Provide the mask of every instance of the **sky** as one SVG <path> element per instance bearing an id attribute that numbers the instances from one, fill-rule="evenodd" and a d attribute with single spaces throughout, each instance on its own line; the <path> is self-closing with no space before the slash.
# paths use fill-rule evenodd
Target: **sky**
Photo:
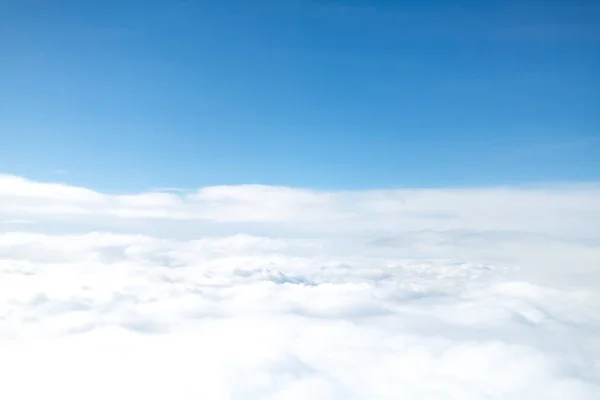
<path id="1" fill-rule="evenodd" d="M 595 1 L 387 1 L 287 0 L 283 1 L 109 0 L 100 2 L 25 0 L 1 0 L 0 5 L 0 171 L 37 180 L 65 182 L 115 193 L 170 187 L 187 189 L 215 185 L 262 184 L 337 190 L 394 187 L 470 187 L 584 182 L 597 181 L 600 174 L 600 77 L 600 4 Z"/>
<path id="2" fill-rule="evenodd" d="M 15 400 L 51 399 L 368 400 L 412 399 L 435 400 L 596 400 L 600 398 L 600 131 L 600 1 L 523 1 L 131 0 L 0 0 L 0 381 L 0 398 Z"/>

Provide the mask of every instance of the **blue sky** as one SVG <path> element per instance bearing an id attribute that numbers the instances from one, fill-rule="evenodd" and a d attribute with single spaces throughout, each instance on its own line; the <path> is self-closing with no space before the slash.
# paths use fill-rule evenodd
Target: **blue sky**
<path id="1" fill-rule="evenodd" d="M 251 183 L 337 189 L 406 186 L 482 186 L 592 181 L 600 180 L 600 2 L 594 1 L 472 1 L 212 0 L 122 0 L 88 1 L 0 0 L 0 172 L 47 180 L 58 180 L 109 191 L 140 190 L 156 187 L 196 187 L 209 185 Z"/>

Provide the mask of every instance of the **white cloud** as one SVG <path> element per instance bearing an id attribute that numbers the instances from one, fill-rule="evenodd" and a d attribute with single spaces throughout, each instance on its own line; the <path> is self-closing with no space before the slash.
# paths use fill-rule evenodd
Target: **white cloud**
<path id="1" fill-rule="evenodd" d="M 35 182 L 19 177 L 7 175 L 0 175 L 0 196 L 5 200 L 15 197 L 20 198 L 51 200 L 62 202 L 79 202 L 84 203 L 101 201 L 103 196 L 93 191 L 88 189 L 53 183 L 45 183 Z"/>
<path id="2" fill-rule="evenodd" d="M 0 175 L 0 215 L 25 216 L 54 214 L 67 217 L 73 213 L 79 218 L 100 218 L 169 219 L 232 223 L 258 222 L 320 225 L 317 229 L 324 231 L 356 229 L 416 230 L 431 229 L 522 230 L 549 233 L 578 238 L 599 237 L 595 222 L 600 216 L 600 186 L 581 186 L 545 188 L 427 189 L 398 189 L 358 192 L 329 192 L 280 187 L 253 185 L 209 187 L 187 194 L 156 192 L 122 195 L 106 195 L 87 189 L 57 184 L 33 182 L 19 177 Z M 324 221 L 332 222 L 325 228 Z"/>
<path id="3" fill-rule="evenodd" d="M 390 190 L 357 192 L 328 192 L 258 186 L 204 188 L 192 194 L 148 193 L 109 196 L 86 189 L 0 176 L 0 234 L 0 398 L 13 399 L 167 399 L 503 399 L 596 399 L 600 397 L 600 297 L 596 291 L 600 284 L 600 250 L 597 229 L 600 213 L 600 193 L 596 187 Z"/>

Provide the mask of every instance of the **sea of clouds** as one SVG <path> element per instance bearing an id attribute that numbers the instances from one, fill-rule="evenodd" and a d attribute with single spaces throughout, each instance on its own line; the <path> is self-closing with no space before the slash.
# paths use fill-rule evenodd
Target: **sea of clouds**
<path id="1" fill-rule="evenodd" d="M 0 174 L 0 398 L 9 400 L 34 399 L 182 399 L 248 400 L 509 399 L 600 399 L 600 187 L 592 185 L 526 188 L 406 189 L 332 192 L 255 185 L 211 187 L 185 192 L 160 191 L 127 195 L 105 194 L 84 188 L 33 181 Z"/>

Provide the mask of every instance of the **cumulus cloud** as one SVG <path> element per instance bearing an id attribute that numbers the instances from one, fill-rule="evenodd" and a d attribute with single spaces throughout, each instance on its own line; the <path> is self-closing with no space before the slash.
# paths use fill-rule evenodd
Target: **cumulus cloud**
<path id="1" fill-rule="evenodd" d="M 0 176 L 0 395 L 3 399 L 132 399 L 466 399 L 596 399 L 600 397 L 600 295 L 600 250 L 597 226 L 600 219 L 600 190 L 596 187 L 383 190 L 351 192 L 329 192 L 254 185 L 204 188 L 192 193 L 148 193 L 112 195 L 66 185 L 35 182 L 14 176 Z"/>

